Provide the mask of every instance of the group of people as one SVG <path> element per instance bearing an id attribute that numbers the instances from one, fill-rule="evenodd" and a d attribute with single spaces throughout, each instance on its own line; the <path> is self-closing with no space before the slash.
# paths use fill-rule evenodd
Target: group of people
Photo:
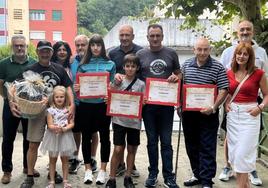
<path id="1" fill-rule="evenodd" d="M 219 107 L 223 104 L 227 114 L 227 124 L 226 153 L 228 145 L 227 164 L 219 178 L 226 182 L 232 174 L 231 165 L 236 173 L 238 188 L 249 188 L 248 172 L 252 180 L 258 178 L 255 167 L 261 112 L 268 104 L 268 86 L 266 77 L 268 64 L 266 52 L 253 41 L 253 24 L 246 20 L 239 22 L 238 37 L 238 43 L 225 50 L 222 56 L 222 63 L 210 57 L 211 47 L 207 38 L 198 38 L 194 46 L 194 57 L 185 61 L 181 68 L 176 51 L 162 45 L 164 35 L 162 26 L 158 24 L 152 24 L 148 26 L 147 31 L 148 48 L 143 48 L 133 43 L 134 35 L 133 28 L 129 25 L 120 26 L 119 35 L 120 45 L 112 50 L 107 54 L 103 39 L 100 35 L 94 34 L 90 39 L 84 35 L 79 35 L 75 38 L 76 54 L 73 59 L 69 43 L 61 41 L 57 42 L 52 46 L 49 41 L 40 41 L 37 45 L 38 62 L 27 55 L 27 48 L 25 37 L 19 35 L 13 36 L 11 42 L 13 54 L 0 62 L 0 93 L 4 98 L 3 122 L 2 163 L 3 176 L 1 180 L 4 185 L 11 181 L 13 144 L 20 121 L 23 129 L 23 171 L 27 176 L 20 188 L 31 188 L 34 184 L 34 178 L 41 175 L 34 169 L 40 144 L 40 151 L 49 153 L 49 181 L 48 188 L 54 188 L 56 183 L 63 182 L 64 188 L 70 188 L 72 184 L 68 183 L 68 173 L 76 173 L 81 163 L 78 157 L 80 143 L 82 147 L 82 153 L 85 166 L 84 184 L 92 184 L 94 180 L 93 173 L 97 171 L 96 150 L 100 139 L 100 155 L 101 163 L 95 182 L 108 188 L 116 188 L 116 176 L 125 173 L 124 186 L 128 188 L 135 187 L 131 176 L 140 176 L 135 164 L 135 157 L 140 141 L 141 120 L 136 118 L 112 117 L 106 115 L 107 98 L 79 99 L 76 95 L 81 86 L 76 82 L 76 73 L 109 72 L 110 87 L 116 90 L 136 92 L 144 92 L 146 78 L 161 78 L 173 83 L 180 81 L 184 84 L 214 84 L 218 90 L 214 105 L 203 108 L 199 111 L 177 111 L 182 120 L 186 149 L 190 161 L 193 177 L 184 182 L 184 186 L 192 186 L 201 184 L 203 188 L 212 188 L 214 184 L 212 180 L 216 174 L 216 157 L 217 133 L 219 126 Z M 145 187 L 156 187 L 158 181 L 159 143 L 160 139 L 160 152 L 162 160 L 162 173 L 164 180 L 164 186 L 168 188 L 178 188 L 173 170 L 173 151 L 171 142 L 173 126 L 174 107 L 162 105 L 146 104 L 145 98 L 142 113 L 147 139 L 147 148 L 149 163 L 148 176 L 145 182 Z M 54 88 L 49 103 L 50 107 L 33 119 L 28 120 L 21 118 L 18 106 L 14 100 L 7 97 L 7 91 L 3 84 L 20 78 L 22 73 L 28 70 L 41 74 L 45 82 Z M 110 158 L 111 147 L 110 138 L 110 125 L 112 121 L 114 150 L 111 159 L 109 176 L 106 169 Z M 60 156 L 62 163 L 63 178 L 56 172 L 55 167 L 58 156 Z M 258 105 L 257 98 L 261 90 L 263 100 Z M 126 166 L 124 160 L 124 151 L 127 147 Z"/>

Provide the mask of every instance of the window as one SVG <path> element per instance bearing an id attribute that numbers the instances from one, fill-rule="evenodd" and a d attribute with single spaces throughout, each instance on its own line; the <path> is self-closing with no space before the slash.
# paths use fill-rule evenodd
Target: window
<path id="1" fill-rule="evenodd" d="M 62 32 L 58 31 L 53 31 L 53 41 L 61 41 L 62 39 Z"/>
<path id="2" fill-rule="evenodd" d="M 6 30 L 6 19 L 5 15 L 0 15 L 0 30 Z"/>
<path id="3" fill-rule="evenodd" d="M 23 34 L 23 30 L 14 30 L 14 34 L 16 35 L 17 34 Z"/>
<path id="4" fill-rule="evenodd" d="M 7 37 L 5 36 L 0 36 L 0 45 L 6 45 L 7 43 Z"/>
<path id="5" fill-rule="evenodd" d="M 13 12 L 13 17 L 14 19 L 18 19 L 21 20 L 22 18 L 22 9 L 14 9 Z"/>
<path id="6" fill-rule="evenodd" d="M 29 13 L 30 20 L 45 20 L 45 10 L 30 10 Z"/>
<path id="7" fill-rule="evenodd" d="M 0 7 L 2 8 L 6 8 L 6 2 L 5 1 L 7 0 L 0 0 Z"/>
<path id="8" fill-rule="evenodd" d="M 52 20 L 57 21 L 63 20 L 62 19 L 62 11 L 60 10 L 53 10 L 52 13 Z"/>
<path id="9" fill-rule="evenodd" d="M 45 40 L 45 31 L 30 31 L 30 39 L 33 40 Z"/>

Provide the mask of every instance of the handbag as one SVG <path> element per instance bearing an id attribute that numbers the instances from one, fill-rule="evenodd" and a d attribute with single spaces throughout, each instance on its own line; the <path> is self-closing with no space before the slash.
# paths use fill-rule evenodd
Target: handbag
<path id="1" fill-rule="evenodd" d="M 240 89 L 244 82 L 248 79 L 251 74 L 247 74 L 241 82 L 240 82 L 231 98 L 230 103 L 232 102 L 238 93 Z M 226 128 L 227 124 L 227 112 L 224 111 L 223 116 L 222 123 L 221 121 L 220 127 L 225 131 L 227 131 L 227 126 Z"/>

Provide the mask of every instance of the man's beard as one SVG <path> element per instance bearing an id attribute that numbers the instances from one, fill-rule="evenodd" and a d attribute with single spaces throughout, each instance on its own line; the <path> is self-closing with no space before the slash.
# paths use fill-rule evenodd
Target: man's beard
<path id="1" fill-rule="evenodd" d="M 250 42 L 251 41 L 251 37 L 247 35 L 243 35 L 242 37 L 241 35 L 241 41 L 244 42 Z"/>

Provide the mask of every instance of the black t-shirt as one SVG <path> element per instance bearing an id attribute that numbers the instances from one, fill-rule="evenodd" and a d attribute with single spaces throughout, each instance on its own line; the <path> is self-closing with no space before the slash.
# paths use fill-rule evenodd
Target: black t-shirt
<path id="1" fill-rule="evenodd" d="M 43 78 L 43 79 L 47 84 L 50 89 L 48 90 L 52 91 L 55 86 L 60 85 L 65 86 L 63 87 L 68 87 L 72 85 L 72 82 L 69 77 L 65 70 L 61 65 L 51 62 L 50 62 L 49 66 L 43 66 L 39 63 L 34 64 L 28 67 L 27 68 L 25 71 L 30 70 L 34 72 L 39 73 Z"/>

